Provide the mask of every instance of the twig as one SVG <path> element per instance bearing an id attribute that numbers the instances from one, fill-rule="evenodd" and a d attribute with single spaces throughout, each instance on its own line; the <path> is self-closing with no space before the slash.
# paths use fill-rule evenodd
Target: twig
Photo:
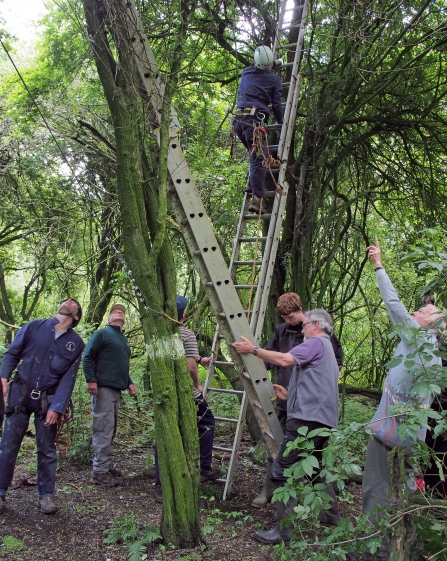
<path id="1" fill-rule="evenodd" d="M 75 485 L 71 483 L 67 482 L 64 484 L 71 486 L 77 490 L 81 493 L 82 498 L 83 502 L 85 500 L 84 495 L 82 489 Z"/>

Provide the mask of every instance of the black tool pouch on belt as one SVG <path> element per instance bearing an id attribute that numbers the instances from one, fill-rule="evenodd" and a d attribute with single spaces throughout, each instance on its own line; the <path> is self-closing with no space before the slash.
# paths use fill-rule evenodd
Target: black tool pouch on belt
<path id="1" fill-rule="evenodd" d="M 22 412 L 26 413 L 28 410 L 28 406 L 31 400 L 40 402 L 37 414 L 42 418 L 46 416 L 48 409 L 49 402 L 48 397 L 53 395 L 57 389 L 57 385 L 52 386 L 43 390 L 36 390 L 27 385 L 20 376 L 16 373 L 9 390 L 6 411 L 6 416 L 16 413 Z"/>

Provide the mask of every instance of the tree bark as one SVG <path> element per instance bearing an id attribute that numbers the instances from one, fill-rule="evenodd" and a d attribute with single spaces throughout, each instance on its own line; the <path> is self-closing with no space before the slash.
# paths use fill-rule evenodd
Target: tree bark
<path id="1" fill-rule="evenodd" d="M 126 262 L 141 293 L 143 302 L 140 307 L 143 330 L 150 367 L 154 399 L 155 428 L 164 498 L 161 531 L 165 543 L 171 543 L 181 548 L 192 548 L 201 543 L 198 512 L 199 456 L 195 406 L 192 396 L 192 386 L 177 325 L 166 320 L 160 312 L 166 311 L 172 318 L 175 308 L 175 288 L 176 272 L 169 242 L 164 233 L 164 225 L 159 221 L 149 227 L 145 204 L 144 187 L 148 186 L 143 171 L 142 155 L 145 147 L 140 134 L 140 121 L 143 117 L 138 98 L 139 85 L 122 3 L 118 0 L 83 0 L 89 36 L 94 53 L 96 65 L 113 121 L 115 135 L 117 166 L 117 189 L 123 228 L 123 239 Z M 157 187 L 166 194 L 166 177 Z M 108 40 L 107 31 L 113 39 L 113 50 Z M 159 218 L 163 221 L 164 201 Z M 166 163 L 160 162 L 162 169 Z M 116 53 L 117 61 L 112 54 Z"/>

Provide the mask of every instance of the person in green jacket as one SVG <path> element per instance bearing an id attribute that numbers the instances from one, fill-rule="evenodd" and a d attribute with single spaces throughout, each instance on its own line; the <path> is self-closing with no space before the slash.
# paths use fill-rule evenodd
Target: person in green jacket
<path id="1" fill-rule="evenodd" d="M 118 485 L 118 481 L 113 476 L 121 476 L 121 471 L 110 466 L 110 449 L 116 430 L 121 391 L 128 389 L 130 395 L 136 395 L 137 389 L 130 378 L 129 371 L 130 350 L 127 339 L 124 335 L 123 328 L 125 321 L 126 308 L 121 304 L 114 304 L 109 312 L 107 327 L 95 331 L 87 343 L 83 359 L 83 370 L 88 386 L 88 390 L 92 397 L 92 406 L 93 428 L 92 444 L 94 452 L 93 469 L 89 483 L 111 487 Z"/>

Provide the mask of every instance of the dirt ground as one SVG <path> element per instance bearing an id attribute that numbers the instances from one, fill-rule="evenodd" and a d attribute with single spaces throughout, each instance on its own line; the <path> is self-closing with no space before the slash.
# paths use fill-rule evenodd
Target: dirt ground
<path id="1" fill-rule="evenodd" d="M 5 561 L 127 561 L 127 551 L 124 545 L 105 545 L 103 541 L 106 535 L 104 531 L 112 526 L 117 517 L 131 512 L 136 515 L 139 527 L 143 528 L 150 524 L 158 528 L 163 507 L 154 501 L 154 482 L 144 469 L 144 459 L 149 450 L 125 448 L 115 444 L 113 448 L 113 464 L 123 470 L 119 486 L 112 489 L 89 485 L 90 467 L 62 457 L 58 468 L 56 501 L 60 510 L 54 515 L 44 515 L 37 508 L 37 492 L 28 466 L 32 456 L 23 455 L 18 463 L 13 483 L 7 495 L 7 510 L 0 518 L 0 536 L 4 545 L 0 545 L 0 560 Z M 221 561 L 260 561 L 272 559 L 272 547 L 258 544 L 252 537 L 255 529 L 272 527 L 275 521 L 275 507 L 271 505 L 261 511 L 250 506 L 262 485 L 264 470 L 251 462 L 248 441 L 242 445 L 233 493 L 229 500 L 222 501 L 223 484 L 215 483 L 202 486 L 200 503 L 202 527 L 207 545 L 193 550 L 173 550 L 156 543 L 149 545 L 146 560 Z M 354 505 L 340 504 L 342 517 L 360 511 L 359 490 L 354 487 L 353 492 L 356 500 Z M 7 536 L 23 541 L 24 549 L 14 548 L 15 541 Z"/>

